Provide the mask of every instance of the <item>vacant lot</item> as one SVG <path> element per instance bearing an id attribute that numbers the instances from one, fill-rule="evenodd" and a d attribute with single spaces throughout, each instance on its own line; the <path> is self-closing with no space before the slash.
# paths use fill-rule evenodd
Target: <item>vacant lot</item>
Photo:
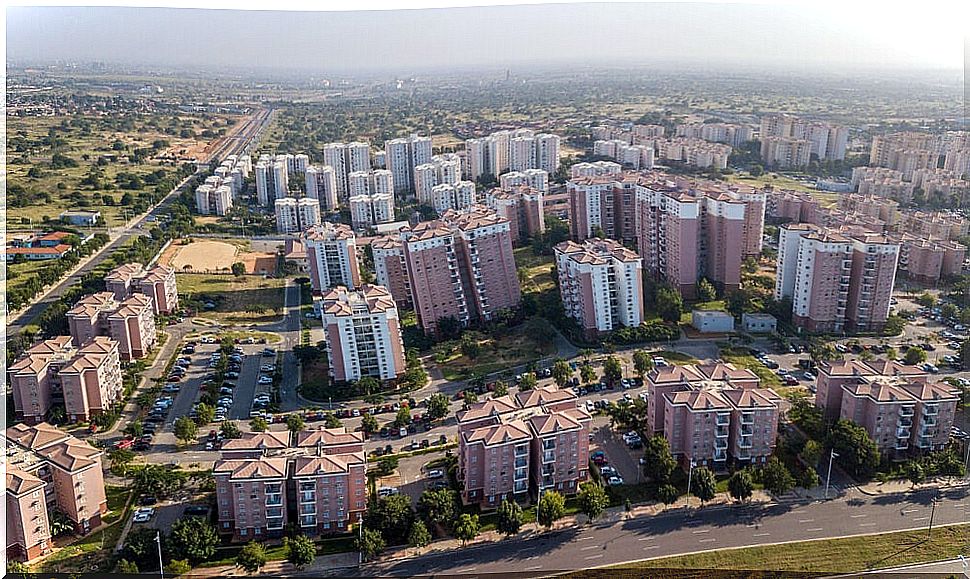
<path id="1" fill-rule="evenodd" d="M 514 255 L 523 292 L 532 293 L 538 293 L 554 288 L 555 282 L 551 274 L 554 264 L 553 256 L 536 255 L 531 246 L 524 246 L 514 250 Z"/>
<path id="2" fill-rule="evenodd" d="M 460 342 L 454 341 L 442 343 L 435 347 L 435 358 L 446 380 L 458 380 L 508 369 L 551 355 L 556 350 L 550 342 L 542 343 L 537 337 L 534 329 L 529 323 L 510 330 L 507 334 L 494 337 L 479 332 L 467 331 L 463 336 L 463 340 L 477 344 L 478 351 L 473 358 L 464 353 Z"/>
<path id="3" fill-rule="evenodd" d="M 238 277 L 224 274 L 200 274 L 178 273 L 177 278 L 179 293 L 186 299 L 186 304 L 196 308 L 201 315 L 225 322 L 242 324 L 265 323 L 276 321 L 283 307 L 283 288 L 286 280 L 247 275 Z M 205 308 L 206 301 L 215 304 L 214 308 Z"/>
<path id="4" fill-rule="evenodd" d="M 234 245 L 218 241 L 196 241 L 189 244 L 180 246 L 169 264 L 178 271 L 208 271 L 229 270 L 236 259 L 239 250 Z"/>

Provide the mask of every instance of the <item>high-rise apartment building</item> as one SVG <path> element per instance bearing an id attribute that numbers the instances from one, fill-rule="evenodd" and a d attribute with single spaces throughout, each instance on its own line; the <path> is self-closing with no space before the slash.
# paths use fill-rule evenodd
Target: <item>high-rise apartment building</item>
<path id="1" fill-rule="evenodd" d="M 545 231 L 545 215 L 542 191 L 526 186 L 514 186 L 507 189 L 497 189 L 490 191 L 486 194 L 486 205 L 496 212 L 498 216 L 508 221 L 510 225 L 510 232 L 513 244 L 536 235 Z"/>
<path id="2" fill-rule="evenodd" d="M 919 169 L 933 169 L 937 168 L 942 151 L 942 142 L 939 136 L 925 133 L 909 132 L 900 132 L 883 135 L 874 135 L 871 144 L 869 165 L 875 167 L 883 167 L 899 171 L 902 175 L 903 180 L 910 181 L 915 171 Z"/>
<path id="3" fill-rule="evenodd" d="M 636 327 L 643 322 L 643 294 L 642 261 L 636 253 L 609 239 L 590 239 L 580 244 L 569 241 L 564 242 L 554 247 L 561 297 L 566 315 L 574 319 L 590 338 L 617 329 L 621 326 Z"/>
<path id="4" fill-rule="evenodd" d="M 821 160 L 844 160 L 848 138 L 848 131 L 846 127 L 824 122 L 810 121 L 789 115 L 768 115 L 761 119 L 760 134 L 762 145 L 761 156 L 766 163 L 784 167 L 800 166 L 807 165 L 813 153 Z M 795 142 L 808 140 L 807 155 L 803 150 L 804 146 Z"/>
<path id="5" fill-rule="evenodd" d="M 499 131 L 479 139 L 470 139 L 466 141 L 465 150 L 467 171 L 465 176 L 475 182 L 483 175 L 488 174 L 497 177 L 508 170 L 521 172 L 530 169 L 541 169 L 552 175 L 558 170 L 561 144 L 559 135 L 541 133 L 537 134 L 528 129 L 519 129 L 514 131 Z"/>
<path id="6" fill-rule="evenodd" d="M 277 232 L 281 234 L 289 234 L 298 233 L 320 224 L 321 220 L 319 200 L 310 197 L 296 198 L 289 197 L 281 199 L 277 199 L 274 204 Z"/>
<path id="7" fill-rule="evenodd" d="M 307 168 L 305 180 L 306 182 L 306 197 L 318 200 L 323 211 L 332 212 L 337 209 L 338 201 L 338 194 L 336 177 L 336 173 L 333 167 L 325 165 L 319 166 L 314 165 Z"/>
<path id="8" fill-rule="evenodd" d="M 500 185 L 499 189 L 506 190 L 510 190 L 517 187 L 530 187 L 540 192 L 545 193 L 549 191 L 549 174 L 545 171 L 541 169 L 528 169 L 521 172 L 511 172 L 503 174 L 499 177 Z"/>
<path id="9" fill-rule="evenodd" d="M 737 148 L 746 142 L 753 140 L 753 131 L 750 126 L 725 123 L 689 123 L 676 126 L 676 136 L 697 139 L 702 139 L 706 141 L 727 144 Z"/>
<path id="10" fill-rule="evenodd" d="M 761 139 L 761 158 L 769 167 L 782 168 L 804 167 L 809 164 L 814 144 L 810 140 L 788 137 L 768 136 Z"/>
<path id="11" fill-rule="evenodd" d="M 462 180 L 463 173 L 461 159 L 457 154 L 451 153 L 432 157 L 430 162 L 416 166 L 414 170 L 415 194 L 419 203 L 432 205 L 432 191 L 435 186 L 442 185 L 448 185 L 457 186 Z"/>
<path id="12" fill-rule="evenodd" d="M 305 245 L 310 272 L 311 285 L 315 293 L 320 293 L 332 287 L 340 285 L 353 289 L 362 285 L 356 251 L 356 238 L 352 229 L 348 225 L 324 222 L 319 225 L 306 230 L 301 237 Z"/>
<path id="13" fill-rule="evenodd" d="M 413 135 L 409 137 L 389 140 L 385 144 L 386 161 L 387 169 L 392 173 L 395 193 L 415 191 L 414 173 L 415 167 L 431 162 L 432 156 L 432 138 Z"/>
<path id="14" fill-rule="evenodd" d="M 353 382 L 367 375 L 382 380 L 394 380 L 405 372 L 405 357 L 397 306 L 388 289 L 383 286 L 364 284 L 357 290 L 349 290 L 341 285 L 324 294 L 320 306 L 326 340 L 326 347 L 331 375 L 337 382 Z"/>
<path id="15" fill-rule="evenodd" d="M 230 211 L 233 206 L 233 198 L 232 189 L 227 185 L 221 184 L 215 187 L 211 184 L 205 183 L 196 188 L 195 192 L 196 208 L 198 213 L 202 215 L 214 214 L 215 215 L 224 216 Z"/>
<path id="16" fill-rule="evenodd" d="M 411 309 L 413 305 L 406 261 L 404 253 L 404 247 L 399 235 L 387 235 L 373 240 L 371 244 L 377 285 L 386 287 L 397 305 L 402 308 Z"/>
<path id="17" fill-rule="evenodd" d="M 394 222 L 395 216 L 393 193 L 377 193 L 370 195 L 354 195 L 349 200 L 349 205 L 353 229 L 358 230 L 363 230 L 378 224 Z"/>
<path id="18" fill-rule="evenodd" d="M 470 181 L 460 181 L 454 184 L 441 184 L 434 186 L 431 190 L 431 194 L 427 204 L 431 206 L 440 215 L 450 210 L 466 210 L 476 203 L 476 187 L 474 183 Z"/>

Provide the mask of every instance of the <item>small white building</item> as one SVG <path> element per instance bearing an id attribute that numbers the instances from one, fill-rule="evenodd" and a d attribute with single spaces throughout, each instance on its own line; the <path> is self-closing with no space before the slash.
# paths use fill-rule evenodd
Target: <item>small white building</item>
<path id="1" fill-rule="evenodd" d="M 742 316 L 742 327 L 745 332 L 754 333 L 768 333 L 775 332 L 777 327 L 777 321 L 775 317 L 769 314 L 761 313 L 744 313 Z"/>
<path id="2" fill-rule="evenodd" d="M 692 326 L 700 332 L 705 333 L 728 333 L 734 331 L 734 317 L 730 314 L 723 311 L 707 310 L 694 310 L 692 313 Z"/>

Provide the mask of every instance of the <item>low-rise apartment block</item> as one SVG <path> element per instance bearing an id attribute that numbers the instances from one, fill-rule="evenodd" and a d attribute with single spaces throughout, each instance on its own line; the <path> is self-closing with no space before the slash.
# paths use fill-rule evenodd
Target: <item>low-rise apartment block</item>
<path id="1" fill-rule="evenodd" d="M 495 508 L 505 499 L 537 498 L 543 491 L 554 490 L 566 494 L 576 494 L 580 484 L 588 479 L 590 414 L 578 407 L 573 393 L 550 386 L 476 403 L 458 414 L 459 433 L 458 480 L 462 487 L 462 499 L 465 504 L 478 504 L 485 508 Z"/>
<path id="2" fill-rule="evenodd" d="M 332 287 L 342 285 L 352 289 L 360 286 L 361 280 L 357 256 L 356 236 L 349 226 L 337 223 L 324 222 L 319 225 L 305 230 L 301 237 L 306 249 L 312 289 L 318 294 Z"/>
<path id="3" fill-rule="evenodd" d="M 101 292 L 83 297 L 66 314 L 71 336 L 75 346 L 81 346 L 97 336 L 108 336 L 117 342 L 121 359 L 126 361 L 146 357 L 151 350 L 157 339 L 153 302 L 152 298 L 144 294 L 136 293 L 122 300 L 116 300 L 112 292 Z"/>
<path id="4" fill-rule="evenodd" d="M 122 265 L 108 273 L 105 279 L 106 289 L 114 295 L 115 300 L 122 301 L 137 292 L 152 298 L 153 311 L 156 315 L 163 314 L 170 314 L 178 309 L 178 293 L 175 269 L 157 263 L 146 269 L 139 263 L 131 263 Z"/>

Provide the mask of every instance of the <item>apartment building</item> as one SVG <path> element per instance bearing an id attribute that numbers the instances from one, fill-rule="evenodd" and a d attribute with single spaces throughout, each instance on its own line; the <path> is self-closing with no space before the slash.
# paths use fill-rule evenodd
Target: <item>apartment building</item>
<path id="1" fill-rule="evenodd" d="M 499 217 L 508 221 L 510 225 L 510 232 L 513 244 L 517 244 L 521 241 L 539 234 L 545 231 L 544 195 L 542 191 L 528 186 L 523 185 L 489 191 L 486 195 L 485 204 L 494 211 Z"/>
<path id="2" fill-rule="evenodd" d="M 767 166 L 780 169 L 787 168 L 805 167 L 809 164 L 814 147 L 812 141 L 787 137 L 770 136 L 761 138 L 761 157 Z"/>
<path id="3" fill-rule="evenodd" d="M 319 200 L 307 197 L 299 198 L 288 197 L 281 199 L 277 199 L 274 204 L 277 232 L 284 235 L 298 233 L 321 223 L 320 206 Z"/>
<path id="4" fill-rule="evenodd" d="M 959 177 L 963 178 L 970 176 L 970 147 L 965 148 L 951 148 L 946 153 L 944 161 L 944 169 L 952 172 Z"/>
<path id="5" fill-rule="evenodd" d="M 645 145 L 631 145 L 622 140 L 615 140 L 605 141 L 599 140 L 594 142 L 593 155 L 609 157 L 623 166 L 635 170 L 644 170 L 653 168 L 656 154 L 653 144 Z"/>
<path id="6" fill-rule="evenodd" d="M 736 148 L 749 141 L 753 140 L 753 130 L 750 126 L 725 123 L 688 123 L 675 126 L 676 137 L 700 139 L 710 142 L 723 143 Z"/>
<path id="7" fill-rule="evenodd" d="M 348 174 L 348 194 L 351 198 L 357 196 L 384 195 L 394 195 L 393 175 L 391 171 L 380 169 L 370 171 L 355 171 Z"/>
<path id="8" fill-rule="evenodd" d="M 517 307 L 521 297 L 515 267 L 509 222 L 483 206 L 474 206 L 466 211 L 448 211 L 439 220 L 420 223 L 410 230 L 401 231 L 413 302 L 420 322 L 426 332 L 436 333 L 438 320 L 445 317 L 453 317 L 464 326 L 474 321 L 487 321 L 500 311 Z"/>
<path id="9" fill-rule="evenodd" d="M 31 426 L 16 424 L 6 430 L 6 464 L 8 473 L 21 473 L 24 486 L 18 488 L 7 487 L 7 541 L 8 556 L 12 550 L 18 559 L 27 559 L 45 549 L 42 544 L 44 532 L 36 529 L 52 510 L 57 510 L 70 521 L 76 534 L 83 535 L 101 526 L 101 516 L 108 511 L 102 469 L 102 451 L 44 422 Z M 29 500 L 25 495 L 29 491 Z"/>
<path id="10" fill-rule="evenodd" d="M 873 136 L 870 151 L 869 165 L 875 167 L 884 167 L 899 171 L 905 181 L 911 181 L 914 170 L 921 169 L 935 169 L 938 165 L 943 145 L 939 136 L 925 133 L 909 132 L 898 132 L 889 134 Z"/>
<path id="11" fill-rule="evenodd" d="M 386 287 L 394 301 L 399 307 L 407 309 L 413 308 L 410 285 L 404 251 L 404 246 L 399 235 L 386 235 L 373 240 L 371 244 L 377 285 Z"/>
<path id="12" fill-rule="evenodd" d="M 657 139 L 658 156 L 663 160 L 681 162 L 689 166 L 702 168 L 725 169 L 732 150 L 730 146 L 709 142 L 699 139 L 677 137 L 670 139 Z"/>
<path id="13" fill-rule="evenodd" d="M 338 193 L 336 176 L 336 172 L 333 167 L 326 165 L 319 166 L 312 165 L 307 168 L 305 176 L 306 197 L 317 200 L 320 206 L 323 211 L 332 212 L 336 210 L 338 206 Z"/>
<path id="14" fill-rule="evenodd" d="M 642 261 L 636 253 L 609 239 L 598 240 L 588 239 L 582 245 L 567 240 L 554 248 L 561 297 L 566 315 L 574 319 L 590 338 L 617 329 L 621 326 L 636 327 L 643 322 L 643 294 Z"/>
<path id="15" fill-rule="evenodd" d="M 765 462 L 774 450 L 780 412 L 779 405 L 781 399 L 772 389 L 760 387 L 760 380 L 753 372 L 724 363 L 715 364 L 658 367 L 647 375 L 648 429 L 655 434 L 663 435 L 668 441 L 673 454 L 685 468 L 692 464 L 719 470 L 725 469 L 730 461 L 736 464 L 757 464 Z"/>
<path id="16" fill-rule="evenodd" d="M 432 138 L 413 135 L 409 137 L 389 140 L 385 144 L 386 161 L 387 169 L 393 174 L 393 184 L 395 193 L 408 192 L 415 192 L 414 171 L 416 167 L 430 162 L 432 155 Z"/>
<path id="17" fill-rule="evenodd" d="M 252 433 L 227 443 L 222 458 L 215 463 L 213 470 L 216 485 L 219 531 L 237 542 L 279 537 L 290 524 L 311 535 L 346 532 L 352 524 L 360 521 L 366 508 L 366 464 L 362 435 L 339 428 L 297 432 L 295 446 L 273 433 Z"/>
<path id="18" fill-rule="evenodd" d="M 766 215 L 777 220 L 794 222 L 819 224 L 820 220 L 819 214 L 821 207 L 819 203 L 810 193 L 786 190 L 773 189 L 766 192 Z"/>
<path id="19" fill-rule="evenodd" d="M 439 185 L 449 185 L 456 186 L 462 179 L 463 175 L 461 157 L 454 153 L 432 156 L 430 162 L 416 166 L 414 170 L 415 194 L 419 203 L 427 205 L 432 205 L 432 189 Z"/>
<path id="20" fill-rule="evenodd" d="M 310 272 L 311 285 L 314 292 L 318 294 L 334 286 L 342 285 L 352 289 L 359 287 L 361 283 L 360 272 L 357 257 L 356 238 L 352 229 L 343 224 L 324 222 L 319 225 L 310 228 L 303 232 L 301 239 L 305 245 Z"/>
<path id="21" fill-rule="evenodd" d="M 17 419 L 28 424 L 36 424 L 43 421 L 53 406 L 64 403 L 68 420 L 73 422 L 89 420 L 93 416 L 108 411 L 123 389 L 118 342 L 103 336 L 96 336 L 78 348 L 74 345 L 70 336 L 58 336 L 35 345 L 29 349 L 8 368 L 8 377 Z"/>
<path id="22" fill-rule="evenodd" d="M 573 393 L 549 386 L 485 401 L 473 405 L 458 414 L 459 434 L 458 478 L 462 488 L 462 499 L 465 504 L 478 504 L 484 508 L 495 508 L 505 499 L 523 499 L 528 496 L 537 497 L 547 490 L 554 490 L 566 494 L 575 494 L 580 484 L 588 479 L 590 415 L 578 407 Z"/>
<path id="23" fill-rule="evenodd" d="M 349 206 L 351 215 L 352 225 L 355 230 L 365 230 L 378 224 L 394 222 L 395 215 L 394 197 L 392 193 L 378 193 L 371 195 L 366 194 L 352 196 L 349 200 Z"/>
<path id="24" fill-rule="evenodd" d="M 121 359 L 126 361 L 145 357 L 156 343 L 156 332 L 155 319 L 152 297 L 136 293 L 122 300 L 116 300 L 112 292 L 100 292 L 83 297 L 66 313 L 71 335 L 75 346 L 80 346 L 98 336 L 108 336 L 117 341 Z"/>
<path id="25" fill-rule="evenodd" d="M 198 213 L 202 215 L 214 215 L 223 216 L 227 215 L 232 208 L 234 197 L 232 188 L 224 183 L 217 186 L 207 183 L 203 183 L 195 189 L 196 208 Z"/>
<path id="26" fill-rule="evenodd" d="M 115 300 L 122 301 L 137 291 L 151 298 L 155 315 L 173 313 L 178 307 L 178 292 L 175 272 L 173 268 L 156 263 L 146 270 L 141 264 L 136 262 L 122 265 L 109 272 L 105 278 L 106 290 L 112 293 Z"/>
<path id="27" fill-rule="evenodd" d="M 349 290 L 343 286 L 338 286 L 324 294 L 319 306 L 322 316 L 330 372 L 334 380 L 340 382 L 353 382 L 364 376 L 370 376 L 382 380 L 393 380 L 405 372 L 405 357 L 397 306 L 389 290 L 384 286 L 364 284 L 357 290 Z"/>
<path id="28" fill-rule="evenodd" d="M 652 144 L 654 140 L 665 136 L 665 127 L 660 125 L 621 124 L 621 126 L 601 125 L 592 128 L 591 135 L 593 140 L 618 140 L 631 145 Z"/>
<path id="29" fill-rule="evenodd" d="M 574 179 L 582 177 L 592 177 L 610 175 L 618 175 L 622 173 L 623 169 L 621 165 L 617 163 L 609 161 L 597 161 L 595 162 L 588 162 L 574 164 L 570 168 L 570 178 Z"/>
<path id="30" fill-rule="evenodd" d="M 432 187 L 428 204 L 440 215 L 450 210 L 464 211 L 468 209 L 477 202 L 476 187 L 474 183 L 470 181 L 459 181 L 458 183 L 452 184 L 440 184 Z"/>
<path id="31" fill-rule="evenodd" d="M 852 259 L 852 270 L 846 312 L 846 326 L 851 331 L 876 331 L 882 328 L 888 317 L 896 274 L 900 245 L 888 239 L 885 235 L 865 232 L 852 235 L 853 250 Z"/>
<path id="32" fill-rule="evenodd" d="M 465 174 L 468 179 L 476 181 L 486 174 L 496 177 L 509 170 L 516 171 L 524 171 L 528 169 L 541 169 L 550 174 L 555 173 L 559 167 L 561 140 L 558 135 L 541 133 L 537 134 L 528 129 L 520 129 L 513 131 L 499 131 L 482 138 L 466 140 L 465 149 L 467 170 Z"/>
<path id="33" fill-rule="evenodd" d="M 804 120 L 794 116 L 782 114 L 765 116 L 761 119 L 760 134 L 762 141 L 762 158 L 771 165 L 772 154 L 766 149 L 765 142 L 775 138 L 800 140 L 809 141 L 809 154 L 804 163 L 794 163 L 786 166 L 799 166 L 808 164 L 808 158 L 813 154 L 821 160 L 844 160 L 848 139 L 848 131 L 846 127 L 829 123 Z"/>
<path id="34" fill-rule="evenodd" d="M 49 523 L 49 515 L 44 498 L 46 483 L 38 477 L 24 471 L 8 467 L 6 471 L 6 553 L 8 561 L 28 562 L 51 552 L 52 547 Z"/>
<path id="35" fill-rule="evenodd" d="M 918 452 L 927 452 L 946 448 L 959 398 L 959 391 L 946 383 L 931 383 L 921 370 L 889 360 L 864 361 L 829 361 L 820 364 L 817 388 L 816 406 L 822 408 L 827 418 L 849 420 L 864 428 L 881 452 L 890 456 L 897 456 Z"/>
<path id="36" fill-rule="evenodd" d="M 962 273 L 965 260 L 967 248 L 961 244 L 950 241 L 929 239 L 905 233 L 899 234 L 889 234 L 888 238 L 900 246 L 898 270 L 906 275 L 908 279 L 913 280 L 921 284 L 932 286 L 949 277 Z"/>
<path id="37" fill-rule="evenodd" d="M 967 235 L 970 222 L 960 215 L 955 213 L 912 211 L 901 214 L 899 230 L 932 239 L 945 240 L 953 240 Z"/>

